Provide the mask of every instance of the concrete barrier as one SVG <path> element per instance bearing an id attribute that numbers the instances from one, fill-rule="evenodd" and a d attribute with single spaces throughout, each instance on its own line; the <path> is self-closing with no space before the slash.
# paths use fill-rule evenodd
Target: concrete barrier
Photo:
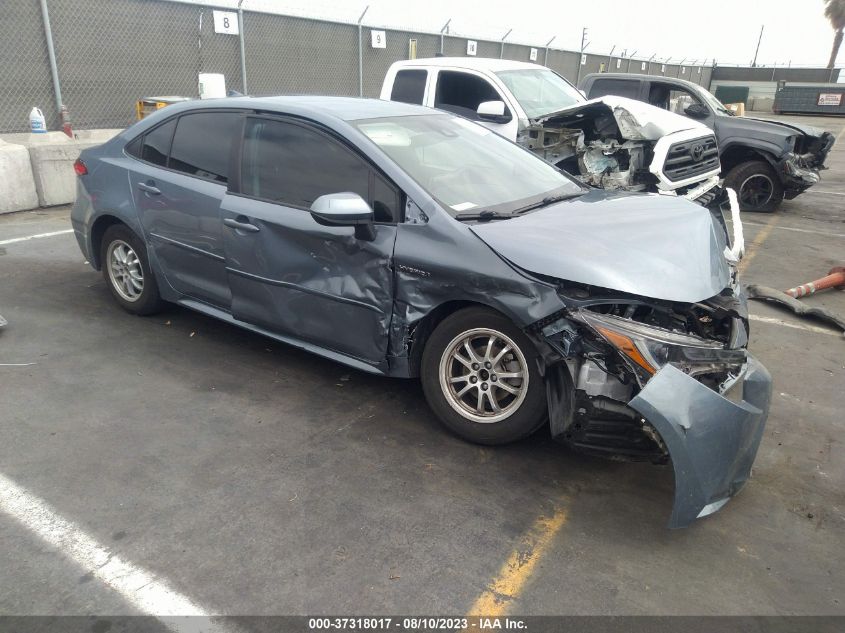
<path id="1" fill-rule="evenodd" d="M 0 140 L 0 214 L 30 209 L 38 206 L 38 199 L 28 149 L 23 146 L 10 143 Z"/>
<path id="2" fill-rule="evenodd" d="M 61 132 L 49 132 L 45 134 L 12 134 L 4 135 L 5 141 L 20 144 L 27 150 L 31 167 L 30 178 L 33 180 L 38 202 L 27 208 L 52 206 L 73 203 L 76 192 L 76 178 L 73 168 L 73 163 L 83 149 L 101 144 L 122 131 L 119 129 L 103 129 L 99 130 L 79 130 L 72 139 Z"/>

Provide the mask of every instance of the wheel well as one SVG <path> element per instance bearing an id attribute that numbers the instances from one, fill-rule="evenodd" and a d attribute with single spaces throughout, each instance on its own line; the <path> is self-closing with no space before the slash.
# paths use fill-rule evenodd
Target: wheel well
<path id="1" fill-rule="evenodd" d="M 740 164 L 751 161 L 757 161 L 761 160 L 769 164 L 773 163 L 771 159 L 765 152 L 745 146 L 734 145 L 726 150 L 720 155 L 720 159 L 722 170 L 722 174 L 725 175 L 735 167 Z"/>
<path id="2" fill-rule="evenodd" d="M 478 307 L 489 308 L 491 307 L 481 303 L 469 301 L 456 300 L 446 302 L 437 306 L 416 323 L 410 330 L 411 347 L 409 357 L 409 367 L 412 378 L 419 376 L 423 352 L 428 339 L 432 333 L 441 322 L 452 314 L 462 309 L 470 307 Z"/>
<path id="3" fill-rule="evenodd" d="M 95 222 L 91 230 L 91 247 L 90 260 L 96 271 L 101 269 L 100 255 L 102 242 L 105 231 L 111 226 L 118 224 L 127 225 L 115 216 L 107 215 L 101 215 Z"/>

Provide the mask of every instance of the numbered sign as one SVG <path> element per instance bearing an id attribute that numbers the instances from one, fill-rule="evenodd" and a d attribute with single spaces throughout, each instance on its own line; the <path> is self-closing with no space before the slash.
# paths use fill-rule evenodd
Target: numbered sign
<path id="1" fill-rule="evenodd" d="M 686 70 L 685 66 L 684 68 L 683 66 L 681 69 L 681 74 L 685 74 Z"/>
<path id="2" fill-rule="evenodd" d="M 529 60 L 532 61 L 537 61 L 538 53 L 538 49 L 534 48 L 530 48 Z"/>
<path id="3" fill-rule="evenodd" d="M 664 64 L 662 65 L 661 66 L 661 72 L 665 73 L 666 69 L 666 65 Z"/>
<path id="4" fill-rule="evenodd" d="M 477 56 L 477 41 L 469 40 L 467 42 L 467 47 L 466 52 L 467 56 Z"/>
<path id="5" fill-rule="evenodd" d="M 236 12 L 232 12 L 215 10 L 213 12 L 214 32 L 220 34 L 224 34 L 239 35 L 238 16 Z"/>
<path id="6" fill-rule="evenodd" d="M 647 62 L 642 62 L 641 65 L 641 70 L 646 70 L 646 68 Z"/>
<path id="7" fill-rule="evenodd" d="M 586 54 L 582 54 L 581 57 L 581 62 L 580 62 L 582 66 L 587 64 L 587 56 Z"/>
<path id="8" fill-rule="evenodd" d="M 371 30 L 371 48 L 382 49 L 386 48 L 386 36 L 385 31 L 381 30 Z"/>

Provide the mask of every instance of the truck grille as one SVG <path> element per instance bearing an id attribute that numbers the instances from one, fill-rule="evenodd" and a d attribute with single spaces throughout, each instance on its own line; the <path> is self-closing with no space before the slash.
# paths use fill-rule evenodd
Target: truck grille
<path id="1" fill-rule="evenodd" d="M 670 146 L 663 170 L 669 180 L 675 182 L 704 174 L 720 168 L 718 149 L 715 136 L 710 136 L 677 143 Z"/>

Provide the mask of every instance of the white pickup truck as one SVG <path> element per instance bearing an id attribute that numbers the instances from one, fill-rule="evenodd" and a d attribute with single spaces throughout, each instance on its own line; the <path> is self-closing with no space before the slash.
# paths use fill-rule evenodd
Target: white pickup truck
<path id="1" fill-rule="evenodd" d="M 388 70 L 381 91 L 381 99 L 418 104 L 450 111 L 476 121 L 507 138 L 518 143 L 593 186 L 611 190 L 648 191 L 685 197 L 706 206 L 718 201 L 720 164 L 716 138 L 709 128 L 693 120 L 635 100 L 609 96 L 588 100 L 571 84 L 555 72 L 540 65 L 499 59 L 438 57 L 396 62 Z"/>

